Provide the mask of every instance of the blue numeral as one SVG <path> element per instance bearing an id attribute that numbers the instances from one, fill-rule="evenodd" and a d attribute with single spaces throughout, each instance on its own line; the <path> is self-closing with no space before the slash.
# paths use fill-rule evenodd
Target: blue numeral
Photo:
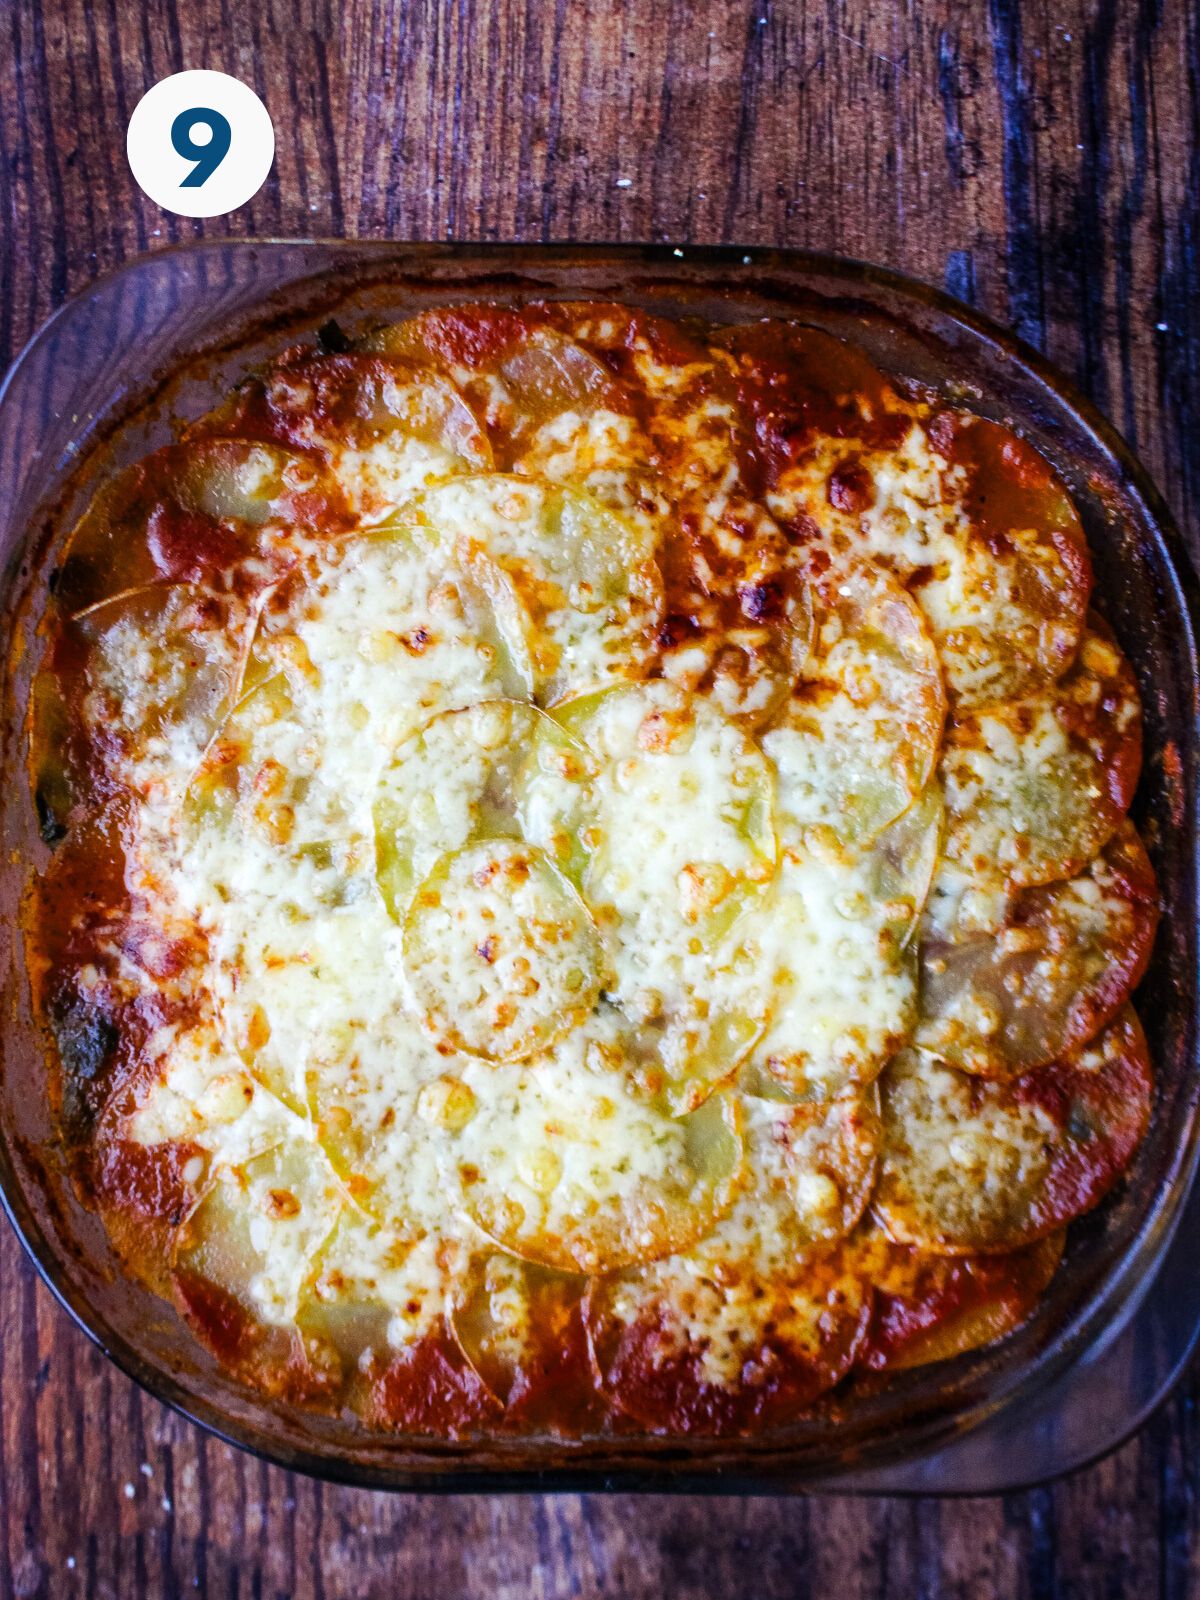
<path id="1" fill-rule="evenodd" d="M 175 118 L 171 128 L 171 142 L 176 152 L 185 159 L 197 163 L 189 175 L 182 180 L 181 187 L 198 188 L 208 180 L 220 165 L 229 151 L 232 137 L 230 123 L 221 113 L 207 107 L 195 107 L 182 112 Z M 200 125 L 208 127 L 211 133 L 210 141 L 203 145 L 194 143 L 191 130 Z"/>

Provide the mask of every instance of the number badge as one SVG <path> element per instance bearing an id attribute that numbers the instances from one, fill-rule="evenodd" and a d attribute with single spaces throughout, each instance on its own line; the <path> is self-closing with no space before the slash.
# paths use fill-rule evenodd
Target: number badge
<path id="1" fill-rule="evenodd" d="M 161 208 L 186 217 L 221 216 L 246 204 L 265 182 L 274 160 L 274 133 L 269 111 L 253 90 L 237 79 L 215 71 L 195 70 L 175 74 L 156 83 L 139 102 L 128 125 L 127 152 L 132 173 L 142 190 Z"/>

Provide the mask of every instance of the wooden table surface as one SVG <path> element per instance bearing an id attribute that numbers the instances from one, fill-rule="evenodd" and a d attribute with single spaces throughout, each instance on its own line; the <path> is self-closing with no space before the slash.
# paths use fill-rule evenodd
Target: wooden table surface
<path id="1" fill-rule="evenodd" d="M 0 369 L 61 299 L 125 257 L 204 233 L 568 240 L 585 238 L 802 245 L 876 260 L 947 287 L 1015 327 L 1078 379 L 1141 452 L 1193 540 L 1200 528 L 1200 17 L 1184 0 L 490 0 L 0 0 Z M 1200 1596 L 1200 1370 L 1135 1440 L 1105 1462 L 1048 1488 L 975 1502 L 587 1497 L 392 1498 L 299 1480 L 204 1437 L 111 1370 L 38 1285 L 11 1232 L 0 1224 L 0 1595 L 340 1597 L 774 1597 L 1163 1597 Z M 274 115 L 278 152 L 272 179 L 244 211 L 205 225 L 164 215 L 135 188 L 124 158 L 125 123 L 142 92 L 183 67 L 217 67 L 251 82 Z"/>

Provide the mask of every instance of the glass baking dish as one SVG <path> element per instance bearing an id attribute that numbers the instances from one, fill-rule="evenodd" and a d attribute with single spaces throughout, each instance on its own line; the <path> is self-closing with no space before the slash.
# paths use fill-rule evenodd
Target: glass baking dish
<path id="1" fill-rule="evenodd" d="M 20 357 L 0 394 L 0 553 L 9 637 L 2 741 L 5 782 L 0 900 L 7 1019 L 0 1070 L 0 1187 L 8 1214 L 48 1286 L 82 1327 L 130 1377 L 221 1436 L 284 1465 L 332 1479 L 407 1490 L 610 1489 L 758 1491 L 993 1492 L 1053 1476 L 1111 1448 L 1144 1420 L 1184 1365 L 1200 1329 L 1200 1280 L 1191 1261 L 1200 1208 L 1192 1182 L 1197 1161 L 1197 733 L 1196 580 L 1164 503 L 1111 428 L 1033 353 L 947 296 L 873 267 L 800 253 L 628 246 L 479 246 L 225 241 L 159 251 L 108 276 L 59 309 Z M 351 1421 L 296 1410 L 245 1391 L 203 1352 L 170 1307 L 122 1275 L 98 1221 L 78 1204 L 58 1162 L 46 1104 L 44 1050 L 32 1026 L 16 921 L 25 876 L 42 851 L 22 766 L 21 716 L 36 646 L 32 630 L 50 563 L 47 548 L 99 472 L 137 457 L 169 438 L 173 418 L 197 416 L 244 370 L 336 315 L 344 325 L 452 300 L 606 296 L 717 321 L 789 314 L 860 342 L 883 366 L 934 386 L 948 397 L 1017 427 L 1052 461 L 1074 492 L 1095 556 L 1097 600 L 1134 664 L 1146 712 L 1146 771 L 1134 810 L 1157 866 L 1166 908 L 1151 969 L 1138 997 L 1159 1077 L 1156 1117 L 1128 1182 L 1095 1215 L 1072 1228 L 1064 1265 L 1031 1321 L 1005 1342 L 954 1361 L 840 1389 L 810 1421 L 748 1441 L 674 1441 L 633 1436 L 568 1444 L 556 1439 L 432 1441 L 370 1435 Z"/>

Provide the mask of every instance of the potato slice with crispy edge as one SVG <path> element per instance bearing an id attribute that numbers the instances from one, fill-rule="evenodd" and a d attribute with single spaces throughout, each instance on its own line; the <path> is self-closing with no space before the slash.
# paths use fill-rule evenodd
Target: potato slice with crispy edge
<path id="1" fill-rule="evenodd" d="M 303 1334 L 296 1326 L 265 1323 L 233 1293 L 185 1266 L 172 1273 L 171 1300 L 199 1342 L 215 1356 L 220 1365 L 249 1387 L 269 1397 L 321 1411 L 335 1408 L 342 1388 L 343 1368 L 336 1351 L 324 1340 Z"/>
<path id="2" fill-rule="evenodd" d="M 855 1366 L 872 1373 L 902 1370 L 946 1360 L 989 1345 L 1015 1331 L 1031 1315 L 1058 1268 L 1064 1248 L 1065 1230 L 1058 1230 L 1021 1249 L 1006 1254 L 950 1256 L 894 1244 L 877 1228 L 866 1226 L 855 1243 L 862 1249 L 864 1270 L 869 1270 L 875 1290 L 871 1320 Z"/>
<path id="3" fill-rule="evenodd" d="M 774 483 L 815 433 L 858 440 L 878 447 L 893 443 L 907 431 L 912 406 L 858 346 L 799 321 L 766 318 L 717 330 L 711 338 L 712 347 L 723 354 L 735 373 L 741 402 L 751 415 L 768 482 Z"/>
<path id="4" fill-rule="evenodd" d="M 797 540 L 872 557 L 909 586 L 926 614 L 941 656 L 950 698 L 964 712 L 1028 695 L 1059 677 L 1070 665 L 1082 636 L 1091 585 L 1090 561 L 1078 515 L 1062 483 L 1033 447 L 1001 425 L 965 412 L 939 409 L 932 396 L 901 397 L 895 389 L 844 395 L 827 374 L 827 391 L 813 401 L 811 385 L 798 406 L 785 389 L 761 381 L 742 388 L 755 423 L 766 484 L 766 503 Z M 853 355 L 842 366 L 853 372 Z"/>
<path id="5" fill-rule="evenodd" d="M 315 1257 L 334 1227 L 346 1200 L 317 1145 L 291 1138 L 233 1166 L 215 1163 L 207 1188 L 196 1207 L 174 1234 L 170 1258 L 172 1278 L 186 1306 L 191 1299 L 205 1300 L 195 1289 L 198 1282 L 218 1290 L 217 1303 L 229 1309 L 231 1301 L 244 1316 L 279 1328 L 294 1329 Z"/>
<path id="6" fill-rule="evenodd" d="M 870 1314 L 870 1285 L 836 1250 L 796 1274 L 794 1283 L 774 1285 L 746 1319 L 740 1306 L 730 1307 L 729 1291 L 707 1280 L 655 1268 L 631 1283 L 624 1274 L 592 1281 L 583 1310 L 597 1379 L 613 1406 L 654 1433 L 675 1436 L 743 1436 L 795 1421 L 852 1369 Z"/>
<path id="7" fill-rule="evenodd" d="M 620 1071 L 621 1049 L 595 1020 L 573 1034 L 553 1058 L 502 1067 L 474 1068 L 492 1075 L 478 1086 L 476 1114 L 444 1141 L 447 1176 L 459 1192 L 464 1209 L 494 1243 L 522 1258 L 568 1272 L 599 1272 L 683 1250 L 708 1231 L 733 1202 L 743 1170 L 739 1111 L 728 1095 L 714 1094 L 696 1111 L 678 1119 L 668 1115 L 631 1088 Z M 614 1062 L 608 1071 L 599 1055 L 606 1047 Z M 474 1080 L 469 1068 L 462 1075 L 469 1087 Z"/>
<path id="8" fill-rule="evenodd" d="M 587 1017 L 598 994 L 603 973 L 602 947 L 592 918 L 576 890 L 541 850 L 517 840 L 483 839 L 443 855 L 413 893 L 402 923 L 402 957 L 407 990 L 420 1025 L 439 1048 L 460 1051 L 492 1061 L 517 1061 L 544 1050 Z"/>
<path id="9" fill-rule="evenodd" d="M 892 1239 L 949 1254 L 1011 1251 L 1051 1232 L 1094 1207 L 1128 1167 L 1149 1123 L 1152 1075 L 1145 1039 L 1135 1013 L 1127 1005 L 1093 1042 L 1059 1061 L 1015 1080 L 996 1082 L 964 1074 L 911 1050 L 892 1063 L 883 1077 L 884 1148 L 875 1208 Z"/>
<path id="10" fill-rule="evenodd" d="M 887 532 L 878 503 L 908 493 L 903 448 L 915 423 L 947 470 L 939 476 L 952 549 L 931 550 L 927 563 L 883 539 L 878 553 L 906 581 L 916 578 L 918 596 L 934 622 L 953 696 L 964 710 L 1019 697 L 1060 676 L 1069 667 L 1082 636 L 1091 582 L 1086 540 L 1071 498 L 1050 465 L 1030 444 L 1001 423 L 940 406 L 927 394 L 904 395 L 858 348 L 799 324 L 767 320 L 722 331 L 714 340 L 736 366 L 741 402 L 751 414 L 770 501 L 781 513 L 822 528 L 844 519 L 847 533 L 865 515 L 873 531 Z M 825 471 L 813 474 L 809 459 L 816 446 Z M 984 564 L 976 556 L 985 557 L 993 582 L 983 585 Z"/>
<path id="11" fill-rule="evenodd" d="M 952 603 L 940 618 L 939 642 L 954 697 L 962 710 L 1021 697 L 1058 678 L 1070 667 L 1085 635 L 1092 576 L 1086 536 L 1067 490 L 1049 463 L 1032 445 L 1004 425 L 965 412 L 943 411 L 934 416 L 928 427 L 936 449 L 966 476 L 960 500 L 972 543 L 989 551 L 995 567 L 1010 575 L 1008 602 L 989 627 L 985 618 L 955 617 Z M 922 600 L 935 615 L 944 611 L 938 597 L 925 587 Z"/>
<path id="12" fill-rule="evenodd" d="M 869 1197 L 879 1139 L 878 1115 L 872 1097 L 850 1097 L 819 1107 L 745 1100 L 750 1180 L 731 1211 L 689 1255 L 592 1281 L 583 1312 L 599 1383 L 614 1406 L 656 1432 L 696 1435 L 738 1434 L 791 1421 L 850 1369 L 864 1334 L 870 1309 L 870 1281 L 836 1241 L 854 1225 Z"/>
<path id="13" fill-rule="evenodd" d="M 444 1311 L 439 1272 L 429 1270 L 438 1243 L 417 1231 L 408 1233 L 362 1214 L 356 1207 L 347 1207 L 314 1260 L 296 1323 L 306 1343 L 322 1352 L 345 1375 L 339 1396 L 370 1428 L 453 1439 L 486 1426 L 495 1426 L 504 1408 L 467 1362 L 455 1340 Z"/>
<path id="14" fill-rule="evenodd" d="M 74 616 L 103 600 L 154 583 L 216 583 L 251 593 L 274 579 L 294 559 L 286 547 L 287 533 L 303 530 L 337 534 L 350 524 L 338 493 L 323 484 L 310 463 L 265 443 L 223 438 L 167 446 L 117 474 L 101 487 L 69 536 L 55 585 L 55 605 L 65 615 Z"/>
<path id="15" fill-rule="evenodd" d="M 945 706 L 938 656 L 919 609 L 896 581 L 878 567 L 814 557 L 807 574 L 816 614 L 814 649 L 795 681 L 787 703 L 763 737 L 763 748 L 777 768 L 777 811 L 784 834 L 809 826 L 827 826 L 850 844 L 864 845 L 908 808 L 927 785 L 939 754 Z"/>
<path id="16" fill-rule="evenodd" d="M 321 353 L 301 346 L 242 383 L 222 406 L 191 424 L 185 436 L 188 440 L 229 436 L 265 443 L 314 460 L 338 486 L 353 517 L 369 523 L 379 520 L 434 481 L 460 473 L 490 471 L 494 460 L 488 439 L 467 402 L 444 377 L 406 362 L 366 353 Z"/>
<path id="17" fill-rule="evenodd" d="M 516 311 L 496 306 L 466 305 L 422 312 L 409 319 L 377 328 L 362 339 L 363 349 L 431 367 L 462 388 L 499 444 L 500 465 L 510 468 L 533 452 L 533 462 L 526 470 L 540 472 L 538 435 L 552 429 L 561 441 L 572 428 L 601 413 L 632 417 L 632 402 L 609 370 L 567 334 L 547 325 L 539 310 Z"/>
<path id="18" fill-rule="evenodd" d="M 921 946 L 920 1022 L 915 1040 L 924 1050 L 961 1069 L 994 1078 L 1012 1078 L 1051 1061 L 1091 1039 L 1125 1003 L 1145 972 L 1158 921 L 1158 891 L 1154 871 L 1133 825 L 1126 819 L 1108 844 L 1079 877 L 1019 892 L 1005 908 L 1002 926 L 954 942 L 930 937 Z"/>
<path id="19" fill-rule="evenodd" d="M 1026 698 L 954 720 L 948 728 L 940 769 L 947 802 L 946 864 L 951 874 L 969 879 L 974 890 L 991 883 L 1023 889 L 1077 874 L 1115 832 L 1131 802 L 1140 770 L 1142 738 L 1140 702 L 1131 668 L 1105 625 L 1094 617 L 1074 667 L 1062 681 Z"/>
<path id="20" fill-rule="evenodd" d="M 476 1256 L 455 1293 L 450 1325 L 458 1344 L 471 1367 L 503 1406 L 506 1425 L 571 1437 L 597 1429 L 607 1408 L 595 1387 L 581 1312 L 584 1281 L 499 1252 Z"/>
<path id="21" fill-rule="evenodd" d="M 374 1354 L 354 1380 L 355 1407 L 368 1428 L 452 1440 L 468 1437 L 500 1419 L 501 1405 L 463 1355 L 446 1324 L 395 1351 Z"/>

